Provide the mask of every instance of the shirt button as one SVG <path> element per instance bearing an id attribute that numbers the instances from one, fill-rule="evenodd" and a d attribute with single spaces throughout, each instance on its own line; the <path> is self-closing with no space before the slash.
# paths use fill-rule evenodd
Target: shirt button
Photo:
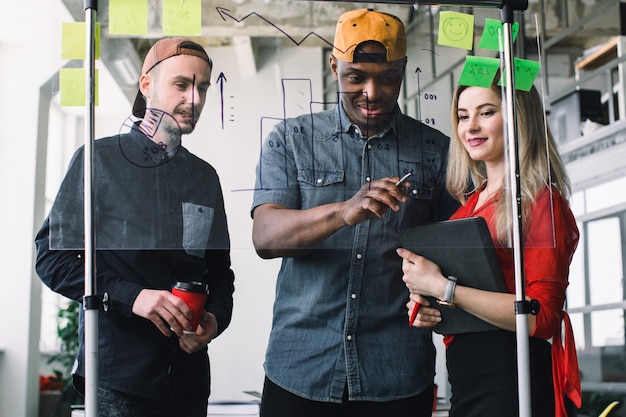
<path id="1" fill-rule="evenodd" d="M 368 149 L 372 149 L 372 145 L 370 144 L 368 144 L 367 147 Z"/>
<path id="2" fill-rule="evenodd" d="M 357 295 L 353 293 L 352 295 L 351 293 L 351 298 L 354 299 L 358 298 L 357 297 Z"/>
<path id="3" fill-rule="evenodd" d="M 363 255 L 359 253 L 359 254 L 356 255 L 356 257 L 359 261 L 360 260 L 363 258 Z"/>
<path id="4" fill-rule="evenodd" d="M 417 193 L 417 189 L 416 191 L 415 189 L 411 191 L 413 195 L 416 195 Z"/>
<path id="5" fill-rule="evenodd" d="M 348 335 L 347 338 L 348 341 L 351 341 L 352 340 L 352 336 L 350 335 Z"/>
<path id="6" fill-rule="evenodd" d="M 321 184 L 323 181 L 320 177 L 316 182 L 319 184 Z"/>
<path id="7" fill-rule="evenodd" d="M 369 176 L 365 178 L 366 182 L 370 182 L 371 180 L 371 179 Z"/>

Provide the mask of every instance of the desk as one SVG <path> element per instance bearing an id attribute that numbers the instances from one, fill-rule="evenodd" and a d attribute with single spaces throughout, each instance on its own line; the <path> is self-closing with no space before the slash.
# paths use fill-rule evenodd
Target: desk
<path id="1" fill-rule="evenodd" d="M 213 403 L 209 402 L 207 414 L 207 417 L 220 417 L 243 416 L 259 417 L 259 402 L 221 402 Z"/>

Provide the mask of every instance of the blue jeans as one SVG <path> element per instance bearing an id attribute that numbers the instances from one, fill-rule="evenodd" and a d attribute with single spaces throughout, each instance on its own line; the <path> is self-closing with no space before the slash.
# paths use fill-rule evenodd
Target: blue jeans
<path id="1" fill-rule="evenodd" d="M 207 417 L 207 403 L 206 399 L 198 399 L 192 402 L 190 399 L 173 398 L 176 396 L 170 395 L 157 399 L 141 397 L 100 386 L 98 388 L 98 405 L 99 417 Z"/>

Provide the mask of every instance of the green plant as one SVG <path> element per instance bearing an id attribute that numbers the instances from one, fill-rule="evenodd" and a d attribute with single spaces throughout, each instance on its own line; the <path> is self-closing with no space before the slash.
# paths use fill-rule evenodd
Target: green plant
<path id="1" fill-rule="evenodd" d="M 54 377 L 62 383 L 61 395 L 55 416 L 63 416 L 63 408 L 69 409 L 69 405 L 82 404 L 84 400 L 73 387 L 71 373 L 78 350 L 79 344 L 79 338 L 78 329 L 81 304 L 75 301 L 70 300 L 65 308 L 60 308 L 57 314 L 57 335 L 60 340 L 60 348 L 59 352 L 53 355 L 48 359 L 47 364 L 59 364 L 62 369 L 53 369 Z"/>

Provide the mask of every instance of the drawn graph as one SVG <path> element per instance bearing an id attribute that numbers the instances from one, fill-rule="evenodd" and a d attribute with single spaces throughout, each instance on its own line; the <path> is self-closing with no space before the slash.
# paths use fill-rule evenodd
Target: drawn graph
<path id="1" fill-rule="evenodd" d="M 296 133 L 301 133 L 305 136 L 313 137 L 317 135 L 313 114 L 326 108 L 333 107 L 340 101 L 341 92 L 337 93 L 335 100 L 331 102 L 316 99 L 313 95 L 314 90 L 311 79 L 305 78 L 281 78 L 281 97 L 275 98 L 282 101 L 282 115 L 265 115 L 260 118 L 258 143 L 259 153 L 259 171 L 260 183 L 256 184 L 255 189 L 266 189 L 263 179 L 266 171 L 264 153 L 280 153 L 279 164 L 283 167 L 282 172 L 283 178 L 281 182 L 286 187 L 292 186 L 294 181 L 297 181 L 298 173 L 289 172 L 293 169 L 293 161 L 288 160 L 294 156 L 287 154 L 285 147 L 287 140 L 285 136 L 282 141 L 275 138 L 267 139 L 270 133 L 278 124 L 282 124 L 283 135 L 292 135 Z M 330 48 L 335 48 L 332 42 L 313 31 L 297 39 L 285 30 L 275 24 L 271 20 L 256 12 L 249 13 L 242 17 L 238 17 L 232 14 L 230 10 L 223 7 L 216 7 L 216 11 L 224 21 L 230 20 L 241 23 L 249 19 L 258 19 L 272 27 L 295 45 L 299 46 L 305 44 L 306 39 L 315 38 L 321 41 Z M 224 97 L 223 89 L 227 77 L 220 73 L 220 85 L 223 107 Z M 309 164 L 315 170 L 314 153 L 315 141 L 311 139 L 311 160 Z M 343 151 L 341 145 L 337 149 L 338 158 L 343 159 Z M 224 109 L 222 108 L 222 127 L 224 122 Z M 416 71 L 419 84 L 419 67 Z M 339 135 L 334 142 L 341 142 Z M 400 164 L 400 159 L 398 155 L 398 164 Z M 297 118 L 297 123 L 293 120 Z"/>

